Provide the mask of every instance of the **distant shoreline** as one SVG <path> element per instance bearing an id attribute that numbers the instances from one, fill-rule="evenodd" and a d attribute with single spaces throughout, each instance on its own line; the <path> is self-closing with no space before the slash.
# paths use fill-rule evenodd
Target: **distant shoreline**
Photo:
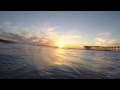
<path id="1" fill-rule="evenodd" d="M 3 43 L 17 43 L 15 42 L 6 40 L 0 39 L 0 42 Z"/>
<path id="2" fill-rule="evenodd" d="M 114 52 L 119 51 L 120 51 L 120 50 L 97 50 L 93 49 L 87 50 L 89 49 L 76 48 L 61 48 L 64 49 L 69 49 L 78 50 L 82 50 L 95 51 L 116 51 Z M 11 41 L 0 39 L 0 43 L 16 43 L 18 42 Z M 50 47 L 57 48 L 59 47 L 48 46 L 44 46 L 46 47 Z M 35 45 L 36 46 L 43 46 L 45 45 Z M 34 45 L 34 44 L 28 44 L 30 45 Z"/>

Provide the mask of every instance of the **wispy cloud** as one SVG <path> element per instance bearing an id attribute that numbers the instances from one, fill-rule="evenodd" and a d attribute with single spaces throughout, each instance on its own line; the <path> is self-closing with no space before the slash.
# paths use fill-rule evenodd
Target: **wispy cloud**
<path id="1" fill-rule="evenodd" d="M 104 38 L 95 38 L 95 45 L 105 45 L 106 41 Z"/>
<path id="2" fill-rule="evenodd" d="M 39 27 L 33 27 L 32 29 L 28 28 L 23 28 L 19 26 L 11 26 L 13 25 L 9 22 L 6 23 L 2 26 L 0 28 L 0 32 L 1 30 L 0 35 L 1 37 L 5 37 L 5 38 L 17 40 L 25 43 L 43 44 L 45 45 L 54 43 L 61 40 L 66 42 L 66 43 L 70 42 L 75 43 L 76 41 L 77 40 L 82 38 L 81 34 L 80 36 L 77 30 L 71 30 L 70 32 L 66 32 L 62 33 L 57 30 L 60 27 L 56 26 L 52 27 L 50 25 L 46 24 L 42 26 L 42 25 Z"/>
<path id="3" fill-rule="evenodd" d="M 10 28 L 12 23 L 9 21 L 7 22 L 5 22 L 4 25 L 5 27 Z"/>
<path id="4" fill-rule="evenodd" d="M 59 27 L 57 26 L 55 27 L 50 28 L 46 29 L 49 31 L 54 30 Z"/>
<path id="5" fill-rule="evenodd" d="M 95 41 L 95 45 L 102 45 L 107 46 L 116 45 L 120 45 L 120 43 L 118 43 L 117 39 L 110 39 L 110 33 L 108 32 L 104 32 L 106 33 L 99 33 L 97 38 L 95 38 L 94 43 Z"/>
<path id="6" fill-rule="evenodd" d="M 68 42 L 66 41 L 71 42 L 73 40 L 79 39 L 83 37 L 77 33 L 79 32 L 76 30 L 71 30 L 68 32 L 66 32 L 62 33 L 57 30 L 58 28 L 58 26 L 52 27 L 48 27 L 47 25 L 43 25 L 45 26 L 38 28 L 34 27 L 34 30 L 35 28 L 37 32 L 38 31 L 40 35 L 39 38 L 43 39 L 44 42 L 50 40 L 55 42 L 59 40 L 64 41 L 65 41 Z"/>
<path id="7" fill-rule="evenodd" d="M 117 39 L 112 39 L 108 41 L 108 44 L 111 45 L 118 45 L 119 44 L 120 45 L 117 41 Z"/>
<path id="8" fill-rule="evenodd" d="M 105 37 L 109 37 L 110 33 L 109 32 L 105 32 L 103 33 L 99 33 L 98 36 Z"/>
<path id="9" fill-rule="evenodd" d="M 96 38 L 96 41 L 98 41 L 102 43 L 105 43 L 106 40 L 102 38 Z"/>

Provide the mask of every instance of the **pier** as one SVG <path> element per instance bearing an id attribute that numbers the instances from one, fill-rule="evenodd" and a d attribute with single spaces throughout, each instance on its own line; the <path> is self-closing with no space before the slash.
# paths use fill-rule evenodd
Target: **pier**
<path id="1" fill-rule="evenodd" d="M 87 50 L 97 50 L 110 51 L 120 51 L 120 46 L 85 46 L 83 47 Z"/>

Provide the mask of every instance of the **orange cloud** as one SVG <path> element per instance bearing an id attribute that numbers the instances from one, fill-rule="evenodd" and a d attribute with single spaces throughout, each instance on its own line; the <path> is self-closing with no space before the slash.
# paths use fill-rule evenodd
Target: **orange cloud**
<path id="1" fill-rule="evenodd" d="M 52 46 L 58 46 L 55 44 L 59 41 L 65 42 L 64 43 L 64 47 L 77 47 L 75 46 L 79 47 L 80 46 L 76 44 L 80 44 L 79 42 L 82 37 L 83 36 L 80 36 L 77 30 L 71 30 L 70 32 L 66 32 L 62 33 L 58 31 L 57 30 L 58 26 L 52 27 L 50 27 L 46 25 L 38 28 L 34 27 L 33 29 L 25 28 L 23 28 L 16 26 L 15 27 L 10 24 L 12 23 L 6 23 L 8 24 L 4 24 L 7 26 L 3 26 L 2 29 L 5 29 L 5 32 L 0 32 L 0 36 L 3 37 L 10 39 L 17 40 L 21 42 L 35 44 L 43 45 Z"/>

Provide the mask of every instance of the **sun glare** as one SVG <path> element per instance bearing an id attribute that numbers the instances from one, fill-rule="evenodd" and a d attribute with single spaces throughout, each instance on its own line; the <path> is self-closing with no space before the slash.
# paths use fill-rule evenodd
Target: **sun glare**
<path id="1" fill-rule="evenodd" d="M 57 44 L 59 48 L 62 48 L 63 47 L 63 43 L 62 42 L 58 42 Z"/>

